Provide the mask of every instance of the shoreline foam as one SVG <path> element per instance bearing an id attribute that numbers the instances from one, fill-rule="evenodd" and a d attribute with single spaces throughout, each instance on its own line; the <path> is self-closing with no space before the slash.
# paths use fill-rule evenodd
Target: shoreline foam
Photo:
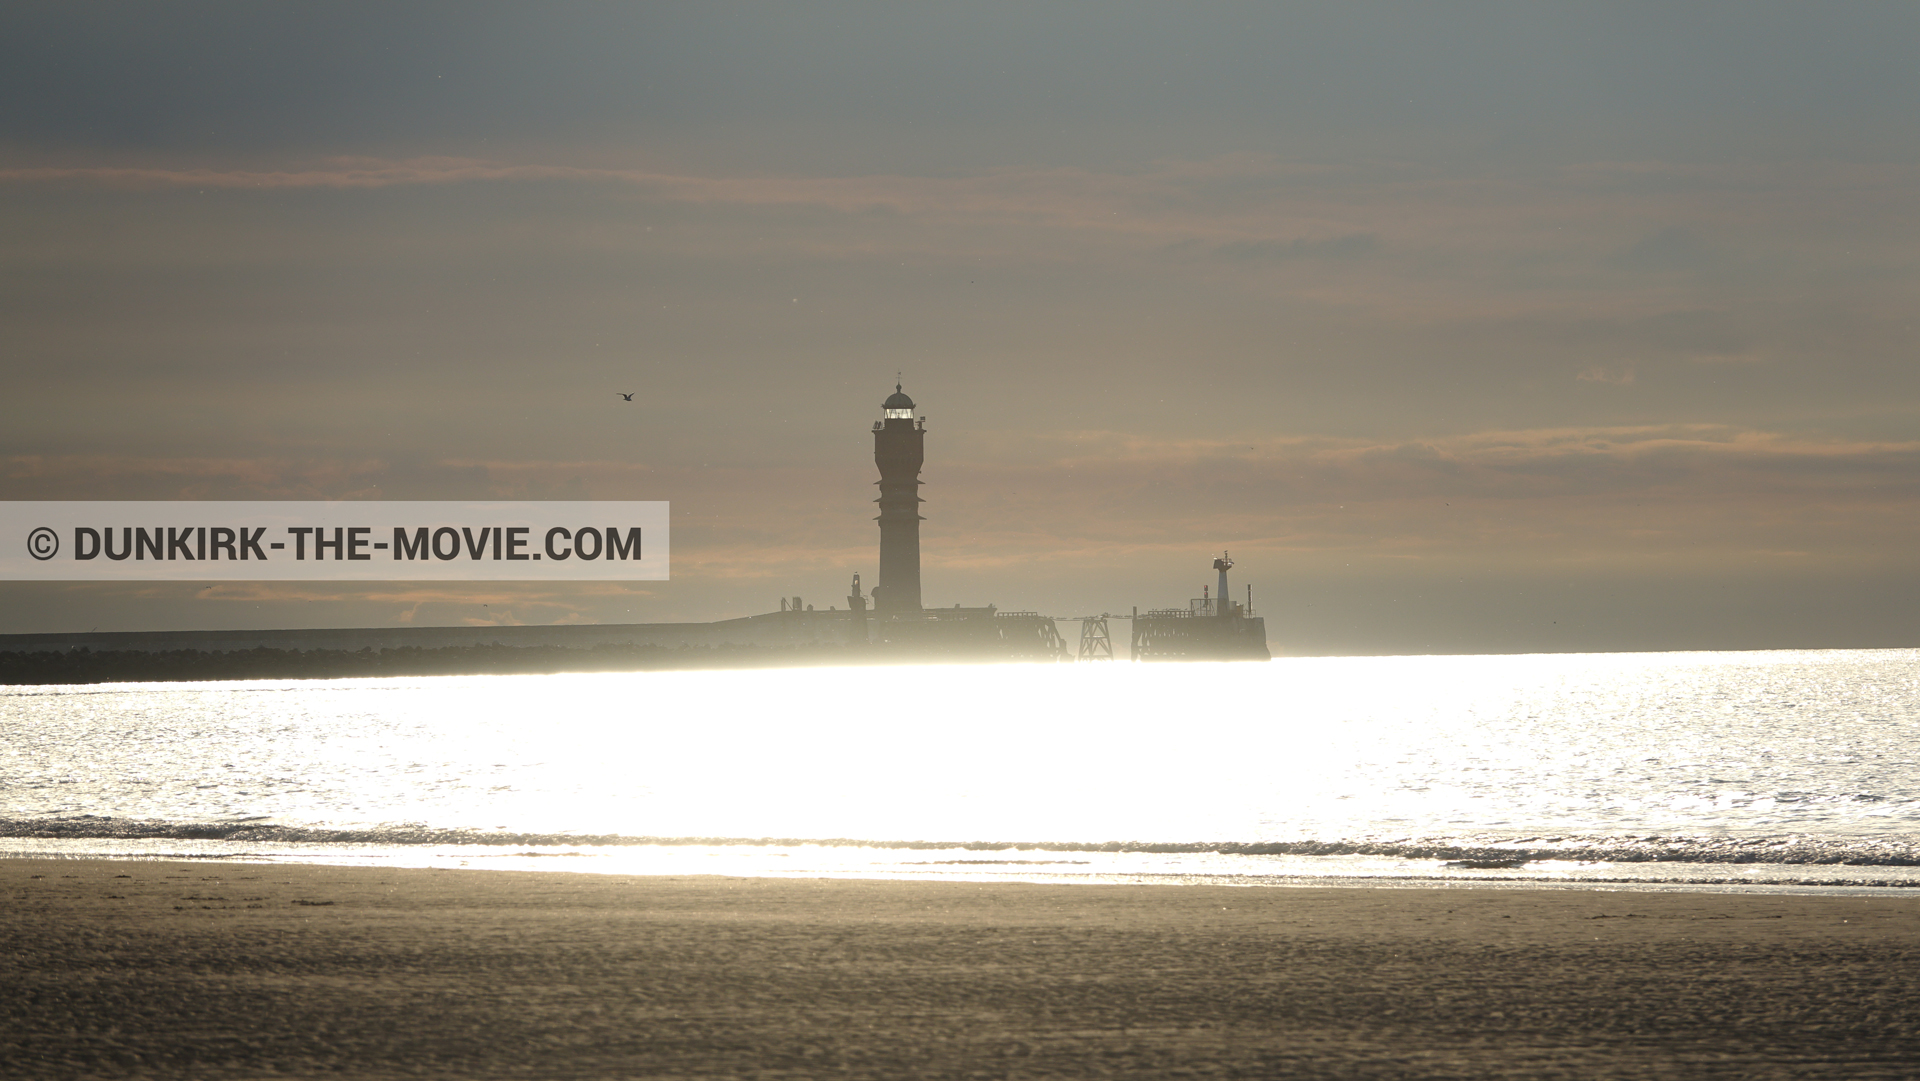
<path id="1" fill-rule="evenodd" d="M 1395 839 L 1247 841 L 1118 841 L 974 840 L 694 836 L 642 836 L 618 834 L 557 833 L 388 825 L 344 828 L 279 824 L 256 820 L 176 822 L 84 815 L 0 820 L 0 839 L 163 839 L 328 844 L 538 846 L 671 846 L 816 847 L 940 851 L 1340 856 L 1355 855 L 1466 861 L 1533 860 L 1600 860 L 1619 863 L 1658 862 L 1920 867 L 1920 843 L 1856 838 L 1693 836 L 1684 834 L 1557 836 L 1404 837 Z"/>

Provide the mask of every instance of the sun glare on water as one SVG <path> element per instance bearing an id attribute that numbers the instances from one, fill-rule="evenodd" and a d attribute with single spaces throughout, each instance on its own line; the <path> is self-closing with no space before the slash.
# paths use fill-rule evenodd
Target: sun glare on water
<path id="1" fill-rule="evenodd" d="M 90 815 L 172 822 L 250 821 L 295 827 L 505 831 L 509 834 L 981 842 L 1206 842 L 1666 831 L 1766 834 L 1809 830 L 1891 836 L 1913 817 L 1914 658 L 1910 651 L 1827 653 L 1288 659 L 1268 663 L 922 666 L 116 686 L 0 696 L 14 816 Z"/>

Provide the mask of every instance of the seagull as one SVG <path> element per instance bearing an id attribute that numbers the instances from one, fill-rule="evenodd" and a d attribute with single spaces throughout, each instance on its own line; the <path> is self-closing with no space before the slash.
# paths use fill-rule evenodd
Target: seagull
<path id="1" fill-rule="evenodd" d="M 621 394 L 623 400 L 630 402 L 633 400 L 633 393 L 617 392 Z"/>

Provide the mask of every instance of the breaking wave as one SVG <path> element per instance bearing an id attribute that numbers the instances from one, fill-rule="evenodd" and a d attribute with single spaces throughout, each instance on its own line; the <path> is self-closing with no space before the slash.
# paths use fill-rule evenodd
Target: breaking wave
<path id="1" fill-rule="evenodd" d="M 327 828 L 280 825 L 259 821 L 171 822 L 84 815 L 68 817 L 0 820 L 0 837 L 60 840 L 135 840 L 164 839 L 259 843 L 369 845 L 588 846 L 741 846 L 1003 853 L 1066 853 L 1214 854 L 1236 856 L 1361 856 L 1505 865 L 1536 861 L 1906 867 L 1920 867 L 1920 842 L 1825 840 L 1802 836 L 1742 838 L 1657 835 L 1398 838 L 1225 842 L 898 840 L 848 838 L 633 836 L 617 834 L 533 833 L 391 825 L 360 828 Z"/>

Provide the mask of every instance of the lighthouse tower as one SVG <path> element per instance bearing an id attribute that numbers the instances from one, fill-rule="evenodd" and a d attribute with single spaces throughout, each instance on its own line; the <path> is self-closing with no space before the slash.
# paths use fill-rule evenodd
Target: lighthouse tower
<path id="1" fill-rule="evenodd" d="M 880 471 L 879 524 L 881 534 L 878 582 L 872 591 L 876 614 L 917 613 L 922 609 L 919 537 L 919 475 L 924 459 L 924 417 L 917 421 L 914 416 L 915 404 L 896 382 L 895 392 L 883 403 L 884 419 L 873 424 L 876 465 Z"/>

